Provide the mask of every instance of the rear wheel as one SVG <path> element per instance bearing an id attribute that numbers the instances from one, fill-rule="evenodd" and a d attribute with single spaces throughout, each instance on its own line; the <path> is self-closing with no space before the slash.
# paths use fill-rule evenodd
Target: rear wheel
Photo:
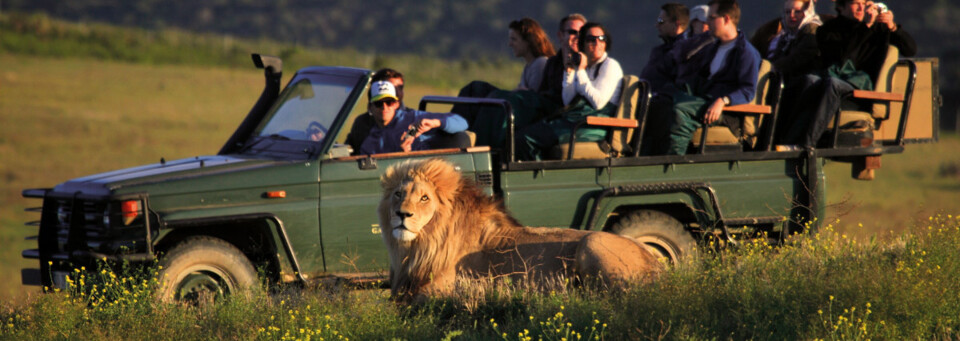
<path id="1" fill-rule="evenodd" d="M 637 210 L 629 213 L 611 227 L 611 232 L 637 240 L 658 258 L 666 258 L 672 264 L 677 264 L 680 260 L 697 255 L 696 242 L 690 233 L 685 230 L 682 223 L 668 214 L 654 210 Z"/>
<path id="2" fill-rule="evenodd" d="M 212 237 L 193 237 L 182 242 L 170 250 L 161 260 L 161 277 L 160 298 L 166 301 L 196 301 L 219 298 L 228 295 L 241 293 L 245 290 L 256 287 L 257 281 L 257 274 L 250 260 L 238 249 L 228 242 Z"/>

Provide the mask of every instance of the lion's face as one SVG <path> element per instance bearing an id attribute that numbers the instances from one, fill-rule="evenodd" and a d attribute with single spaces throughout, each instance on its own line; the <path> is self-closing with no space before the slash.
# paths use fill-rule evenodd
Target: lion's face
<path id="1" fill-rule="evenodd" d="M 418 179 L 406 181 L 395 188 L 390 196 L 391 204 L 389 213 L 391 233 L 394 238 L 403 243 L 408 243 L 416 239 L 423 231 L 424 226 L 434 217 L 438 207 L 436 188 L 431 184 Z"/>

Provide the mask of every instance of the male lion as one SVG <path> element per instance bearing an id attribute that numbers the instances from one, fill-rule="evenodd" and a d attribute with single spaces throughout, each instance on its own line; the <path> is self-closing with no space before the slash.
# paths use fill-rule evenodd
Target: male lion
<path id="1" fill-rule="evenodd" d="M 423 161 L 408 161 L 388 169 L 380 179 L 384 192 L 378 210 L 382 236 L 389 251 L 391 292 L 393 297 L 402 301 L 419 300 L 427 296 L 448 295 L 454 288 L 457 276 L 480 278 L 507 276 L 525 280 L 534 286 L 543 287 L 564 278 L 595 279 L 606 285 L 621 285 L 628 281 L 652 278 L 662 269 L 660 263 L 636 241 L 610 233 L 568 229 L 523 227 L 507 213 L 501 202 L 486 195 L 470 181 L 463 179 L 453 165 L 439 158 Z"/>

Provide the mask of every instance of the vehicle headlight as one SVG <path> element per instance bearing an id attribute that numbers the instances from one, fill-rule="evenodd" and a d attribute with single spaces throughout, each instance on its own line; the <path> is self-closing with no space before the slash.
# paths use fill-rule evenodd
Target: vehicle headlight
<path id="1" fill-rule="evenodd" d="M 111 212 L 110 205 L 108 204 L 105 209 L 103 213 L 103 225 L 108 228 L 110 227 L 111 219 Z"/>

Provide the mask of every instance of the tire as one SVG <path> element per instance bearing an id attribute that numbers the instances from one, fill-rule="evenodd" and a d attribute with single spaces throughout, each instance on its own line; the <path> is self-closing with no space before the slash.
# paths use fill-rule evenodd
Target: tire
<path id="1" fill-rule="evenodd" d="M 233 294 L 244 294 L 249 289 L 255 289 L 258 282 L 257 274 L 249 259 L 238 249 L 228 242 L 212 237 L 192 237 L 176 245 L 161 259 L 160 282 L 159 296 L 164 301 L 198 301 L 208 299 L 214 299 Z"/>
<path id="2" fill-rule="evenodd" d="M 681 260 L 691 257 L 695 257 L 697 252 L 697 244 L 691 234 L 685 230 L 682 223 L 668 214 L 654 210 L 638 210 L 629 213 L 613 225 L 610 232 L 636 240 L 642 244 L 657 258 L 667 258 L 670 264 L 675 265 Z"/>

